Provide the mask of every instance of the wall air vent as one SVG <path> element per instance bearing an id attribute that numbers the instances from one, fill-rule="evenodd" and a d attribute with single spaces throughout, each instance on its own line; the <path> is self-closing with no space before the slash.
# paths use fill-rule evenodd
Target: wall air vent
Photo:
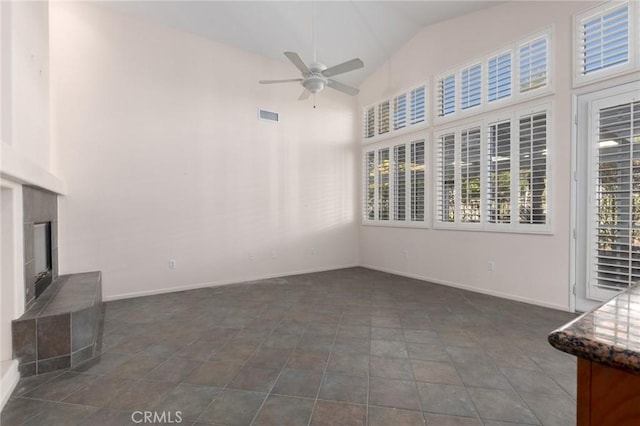
<path id="1" fill-rule="evenodd" d="M 264 120 L 275 122 L 279 122 L 279 114 L 276 112 L 269 111 L 261 109 L 259 109 L 259 119 Z"/>

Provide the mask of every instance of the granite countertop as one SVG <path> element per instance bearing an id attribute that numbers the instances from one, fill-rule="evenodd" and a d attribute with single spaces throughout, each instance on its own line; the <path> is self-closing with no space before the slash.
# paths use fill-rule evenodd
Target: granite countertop
<path id="1" fill-rule="evenodd" d="M 557 349 L 570 354 L 629 372 L 640 375 L 640 285 L 635 285 L 594 310 L 584 314 L 567 324 L 551 333 L 548 338 L 550 344 Z"/>

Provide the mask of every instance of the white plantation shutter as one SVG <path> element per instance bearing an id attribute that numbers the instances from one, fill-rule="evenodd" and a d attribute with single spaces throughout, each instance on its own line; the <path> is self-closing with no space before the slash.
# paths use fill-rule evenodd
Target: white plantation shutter
<path id="1" fill-rule="evenodd" d="M 414 224 L 421 227 L 426 225 L 426 140 L 421 140 L 403 143 L 378 148 L 374 150 L 363 151 L 363 223 L 371 224 L 400 225 Z"/>
<path id="2" fill-rule="evenodd" d="M 548 128 L 547 123 L 547 112 L 542 112 L 524 116 L 519 118 L 519 132 L 518 136 L 519 152 L 519 224 L 547 224 L 547 187 L 548 173 L 547 154 L 548 150 L 547 141 Z"/>
<path id="3" fill-rule="evenodd" d="M 455 113 L 456 102 L 455 75 L 449 75 L 438 80 L 437 106 L 438 116 L 443 117 Z"/>
<path id="4" fill-rule="evenodd" d="M 454 222 L 456 217 L 455 206 L 455 148 L 456 142 L 455 133 L 447 133 L 438 137 L 436 151 L 436 162 L 437 166 L 436 175 L 436 210 L 437 208 L 436 220 L 440 222 Z"/>
<path id="5" fill-rule="evenodd" d="M 605 8 L 598 8 L 597 12 L 582 17 L 579 21 L 578 38 L 579 74 L 585 75 L 605 69 L 628 63 L 630 58 L 630 41 L 629 8 L 628 4 L 621 5 L 615 3 L 607 4 Z"/>
<path id="6" fill-rule="evenodd" d="M 411 221 L 416 221 L 421 222 L 425 220 L 425 140 L 413 142 L 410 144 L 411 150 L 411 167 L 410 171 L 411 195 Z"/>
<path id="7" fill-rule="evenodd" d="M 459 166 L 460 174 L 460 222 L 480 222 L 481 218 L 480 202 L 481 196 L 481 129 L 478 127 L 461 131 L 460 148 L 460 162 Z"/>
<path id="8" fill-rule="evenodd" d="M 393 123 L 393 129 L 396 130 L 406 127 L 407 123 L 407 94 L 402 94 L 397 96 L 393 100 L 393 114 L 394 118 Z"/>
<path id="9" fill-rule="evenodd" d="M 478 64 L 464 69 L 460 72 L 461 90 L 461 94 L 460 105 L 462 110 L 481 105 L 482 85 L 482 66 Z"/>
<path id="10" fill-rule="evenodd" d="M 628 287 L 640 278 L 640 102 L 636 101 L 602 108 L 597 110 L 595 135 L 591 136 L 592 180 L 591 197 L 592 201 L 591 222 L 591 237 L 589 267 L 589 284 L 595 288 L 620 290 Z"/>
<path id="11" fill-rule="evenodd" d="M 390 220 L 390 157 L 389 148 L 379 149 L 378 153 L 378 220 Z"/>
<path id="12" fill-rule="evenodd" d="M 376 175 L 376 170 L 375 151 L 370 151 L 365 153 L 364 158 L 364 163 L 363 172 L 364 170 L 363 182 L 365 182 L 365 187 L 363 193 L 364 196 L 363 205 L 364 220 L 375 220 L 375 191 L 376 185 L 375 181 Z"/>
<path id="13" fill-rule="evenodd" d="M 544 35 L 533 40 L 521 44 L 518 49 L 519 90 L 520 93 L 525 93 L 541 87 L 548 86 L 549 65 L 548 54 L 548 36 Z"/>
<path id="14" fill-rule="evenodd" d="M 511 52 L 506 53 L 489 58 L 487 70 L 488 78 L 487 97 L 489 102 L 492 102 L 511 96 L 512 72 L 512 67 Z"/>
<path id="15" fill-rule="evenodd" d="M 394 220 L 403 221 L 406 219 L 406 203 L 407 193 L 406 189 L 407 183 L 407 178 L 406 159 L 407 155 L 406 144 L 394 146 L 393 176 L 394 178 Z"/>
<path id="16" fill-rule="evenodd" d="M 426 117 L 426 90 L 424 86 L 414 89 L 410 93 L 410 122 L 412 125 L 420 123 L 425 121 Z"/>
<path id="17" fill-rule="evenodd" d="M 363 116 L 363 134 L 364 138 L 371 138 L 375 136 L 375 111 L 376 111 L 375 107 L 370 107 L 365 110 Z"/>
<path id="18" fill-rule="evenodd" d="M 390 132 L 390 101 L 386 100 L 378 105 L 378 134 L 384 134 Z"/>
<path id="19" fill-rule="evenodd" d="M 487 164 L 488 168 L 487 199 L 487 219 L 489 223 L 511 223 L 511 205 L 512 201 L 511 192 L 511 121 L 505 121 L 489 125 Z"/>

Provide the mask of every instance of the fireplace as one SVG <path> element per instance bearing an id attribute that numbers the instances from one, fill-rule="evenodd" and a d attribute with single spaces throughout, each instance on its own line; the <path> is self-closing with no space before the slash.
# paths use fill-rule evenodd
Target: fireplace
<path id="1" fill-rule="evenodd" d="M 24 243 L 24 251 L 25 307 L 27 311 L 37 299 L 57 277 L 58 272 L 57 261 L 57 195 L 39 188 L 23 186 Z"/>
<path id="2" fill-rule="evenodd" d="M 21 317 L 12 320 L 11 326 L 13 359 L 19 361 L 18 369 L 22 377 L 75 367 L 93 357 L 98 347 L 102 331 L 103 311 L 100 271 L 58 276 L 57 195 L 39 188 L 23 185 L 25 312 Z"/>

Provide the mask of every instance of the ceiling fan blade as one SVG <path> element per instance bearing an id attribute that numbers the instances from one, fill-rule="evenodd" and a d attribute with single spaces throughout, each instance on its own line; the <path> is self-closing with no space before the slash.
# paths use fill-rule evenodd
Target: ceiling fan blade
<path id="1" fill-rule="evenodd" d="M 274 84 L 279 83 L 296 82 L 300 82 L 304 80 L 300 78 L 297 79 L 293 79 L 273 80 L 260 80 L 259 83 L 262 84 Z"/>
<path id="2" fill-rule="evenodd" d="M 359 93 L 359 89 L 350 86 L 331 79 L 329 79 L 327 85 L 327 86 L 351 96 L 355 96 Z"/>
<path id="3" fill-rule="evenodd" d="M 310 71 L 306 65 L 302 60 L 298 54 L 294 52 L 284 52 L 285 56 L 303 73 L 310 73 Z"/>
<path id="4" fill-rule="evenodd" d="M 302 101 L 308 99 L 311 94 L 312 93 L 307 90 L 308 89 L 304 89 L 300 96 L 299 96 L 298 100 Z"/>
<path id="5" fill-rule="evenodd" d="M 353 59 L 326 69 L 321 72 L 324 77 L 329 77 L 352 71 L 361 68 L 365 66 L 362 60 L 358 58 Z"/>

